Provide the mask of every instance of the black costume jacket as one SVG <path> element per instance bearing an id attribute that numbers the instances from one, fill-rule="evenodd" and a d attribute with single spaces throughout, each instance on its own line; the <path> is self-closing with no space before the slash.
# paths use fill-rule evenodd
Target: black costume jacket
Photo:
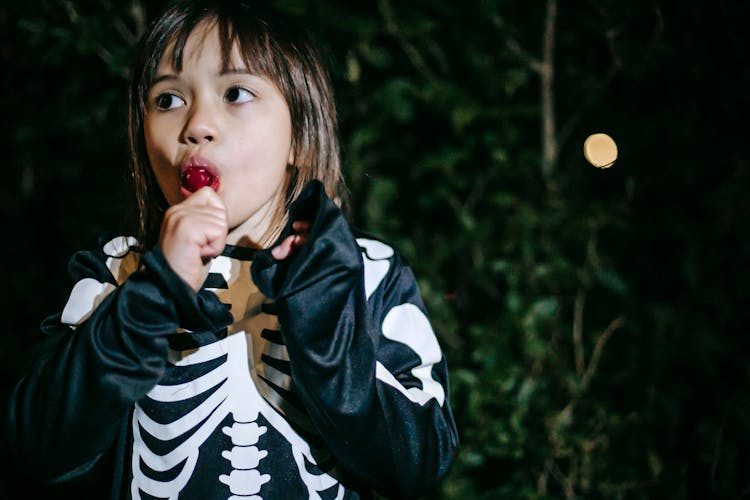
<path id="1" fill-rule="evenodd" d="M 269 252 L 230 246 L 212 262 L 208 280 L 197 294 L 170 269 L 158 247 L 139 254 L 134 238 L 115 237 L 94 250 L 76 253 L 69 266 L 75 283 L 64 311 L 42 322 L 45 344 L 30 373 L 18 383 L 2 416 L 5 452 L 35 481 L 65 483 L 96 475 L 111 491 L 89 491 L 89 498 L 267 499 L 272 498 L 360 498 L 375 490 L 387 496 L 414 496 L 429 490 L 447 471 L 456 453 L 457 435 L 447 398 L 447 372 L 445 361 L 429 323 L 411 271 L 391 246 L 353 231 L 317 182 L 311 183 L 291 208 L 290 220 L 312 221 L 307 243 L 286 261 L 274 261 Z M 291 221 L 281 237 L 291 233 Z"/>

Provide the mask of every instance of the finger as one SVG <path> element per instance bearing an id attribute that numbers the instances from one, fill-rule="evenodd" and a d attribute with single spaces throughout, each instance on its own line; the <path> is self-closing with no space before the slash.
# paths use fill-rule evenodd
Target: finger
<path id="1" fill-rule="evenodd" d="M 305 235 L 294 235 L 291 244 L 292 249 L 295 249 L 303 245 L 307 240 L 307 236 Z"/>
<path id="2" fill-rule="evenodd" d="M 310 223 L 307 221 L 295 221 L 292 225 L 293 230 L 300 233 L 305 233 L 309 231 Z"/>
<path id="3" fill-rule="evenodd" d="M 222 252 L 225 245 L 218 240 L 212 240 L 200 247 L 199 254 L 205 265 L 207 259 L 219 256 Z"/>
<path id="4" fill-rule="evenodd" d="M 224 210 L 226 210 L 226 206 L 221 198 L 211 187 L 205 186 L 194 192 L 190 197 L 187 198 L 182 202 L 188 205 L 207 205 Z"/>
<path id="5" fill-rule="evenodd" d="M 282 260 L 288 257 L 291 253 L 293 246 L 293 242 L 296 236 L 292 235 L 287 237 L 277 246 L 273 248 L 271 252 L 273 257 L 278 260 Z"/>
<path id="6" fill-rule="evenodd" d="M 185 216 L 197 221 L 203 221 L 207 223 L 213 223 L 223 225 L 225 226 L 227 221 L 227 215 L 225 211 L 214 207 L 205 206 L 185 212 Z"/>
<path id="7" fill-rule="evenodd" d="M 207 217 L 202 221 L 203 223 L 200 229 L 203 239 L 200 243 L 203 252 L 207 252 L 213 256 L 219 255 L 225 246 L 227 235 L 227 226 L 225 221 L 218 221 L 209 217 Z"/>
<path id="8" fill-rule="evenodd" d="M 221 207 L 203 203 L 197 204 L 184 202 L 170 207 L 165 214 L 165 220 L 173 218 L 177 219 L 185 217 L 187 218 L 210 217 L 220 220 L 227 220 L 227 212 Z"/>
<path id="9" fill-rule="evenodd" d="M 162 228 L 162 236 L 175 236 L 184 241 L 190 241 L 202 245 L 207 238 L 213 239 L 227 235 L 227 224 L 226 215 L 220 210 L 210 207 L 179 207 L 173 206 L 166 212 Z"/>
<path id="10" fill-rule="evenodd" d="M 204 225 L 212 225 L 227 227 L 227 219 L 225 214 L 215 209 L 208 210 L 177 210 L 165 216 L 163 223 L 163 227 L 168 230 L 181 232 L 186 231 L 185 233 L 200 232 L 200 228 Z"/>

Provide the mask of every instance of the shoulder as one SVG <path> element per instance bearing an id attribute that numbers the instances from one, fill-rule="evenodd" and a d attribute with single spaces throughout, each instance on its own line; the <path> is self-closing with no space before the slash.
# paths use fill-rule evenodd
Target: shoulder
<path id="1" fill-rule="evenodd" d="M 87 318 L 95 307 L 134 272 L 138 269 L 141 254 L 137 240 L 131 236 L 122 236 L 102 235 L 87 249 L 81 250 L 75 253 L 69 262 L 68 269 L 73 285 L 68 299 L 62 313 L 62 322 L 75 325 L 80 323 Z"/>
<path id="2" fill-rule="evenodd" d="M 142 255 L 138 241 L 135 237 L 124 235 L 115 235 L 108 233 L 97 237 L 94 243 L 74 254 L 69 264 L 69 272 L 74 280 L 86 277 L 95 278 L 108 281 L 116 285 L 122 284 L 137 267 Z"/>
<path id="3" fill-rule="evenodd" d="M 362 254 L 364 258 L 371 261 L 384 260 L 394 260 L 399 254 L 394 247 L 381 239 L 357 229 L 352 228 L 352 232 Z"/>
<path id="4" fill-rule="evenodd" d="M 364 277 L 366 297 L 370 299 L 378 289 L 383 289 L 384 292 L 395 284 L 410 285 L 414 283 L 414 278 L 406 261 L 398 249 L 381 239 L 357 229 L 352 228 L 352 232 L 361 253 L 364 266 Z"/>
<path id="5" fill-rule="evenodd" d="M 118 285 L 122 284 L 139 266 L 142 255 L 141 245 L 135 237 L 131 236 L 120 235 L 120 236 L 108 237 L 110 236 L 100 238 L 101 252 L 104 257 L 104 261 L 107 268 L 112 276 L 116 281 Z"/>

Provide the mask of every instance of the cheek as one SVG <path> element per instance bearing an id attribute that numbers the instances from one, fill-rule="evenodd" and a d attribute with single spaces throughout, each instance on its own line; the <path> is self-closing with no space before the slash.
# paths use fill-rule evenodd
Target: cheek
<path id="1" fill-rule="evenodd" d="M 152 127 L 144 127 L 144 136 L 147 155 L 152 169 L 163 191 L 165 188 L 164 182 L 172 182 L 176 171 L 172 167 L 172 158 L 173 154 L 164 138 L 164 135 L 160 129 Z"/>
<path id="2" fill-rule="evenodd" d="M 155 155 L 155 151 L 157 146 L 154 141 L 154 136 L 152 128 L 147 121 L 144 125 L 144 141 L 147 155 L 151 164 L 154 165 Z"/>
<path id="3" fill-rule="evenodd" d="M 144 137 L 147 153 L 152 162 L 160 149 L 159 139 L 159 134 L 157 133 L 158 127 L 156 127 L 152 120 L 144 120 Z"/>
<path id="4" fill-rule="evenodd" d="M 286 168 L 291 154 L 291 142 L 290 135 L 272 127 L 263 127 L 252 131 L 244 135 L 238 143 L 239 156 L 244 156 L 250 163 L 261 169 L 273 171 Z"/>
<path id="5" fill-rule="evenodd" d="M 262 109 L 262 112 L 251 115 L 245 123 L 246 131 L 243 135 L 243 141 L 248 143 L 248 148 L 252 148 L 256 157 L 262 157 L 265 163 L 271 162 L 274 166 L 281 165 L 286 167 L 291 156 L 292 131 L 290 114 L 286 106 L 279 102 Z"/>
<path id="6" fill-rule="evenodd" d="M 144 139 L 150 167 L 156 179 L 158 186 L 170 206 L 181 201 L 182 197 L 180 190 L 180 181 L 178 172 L 171 168 L 171 164 L 169 160 L 169 153 L 166 149 L 163 130 L 152 120 L 145 119 L 144 122 Z"/>
<path id="7" fill-rule="evenodd" d="M 163 155 L 167 154 L 171 148 L 180 132 L 182 118 L 181 114 L 175 113 L 168 115 L 155 112 L 145 114 L 143 125 L 145 143 L 150 155 L 159 152 Z"/>

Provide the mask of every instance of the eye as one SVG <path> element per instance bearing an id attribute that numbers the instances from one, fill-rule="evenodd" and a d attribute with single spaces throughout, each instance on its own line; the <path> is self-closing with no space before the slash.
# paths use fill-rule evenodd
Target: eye
<path id="1" fill-rule="evenodd" d="M 174 109 L 185 105 L 184 100 L 173 94 L 169 93 L 163 93 L 156 97 L 155 102 L 158 109 L 165 110 Z"/>
<path id="2" fill-rule="evenodd" d="M 225 94 L 225 100 L 231 103 L 243 103 L 248 102 L 254 99 L 255 95 L 249 91 L 241 87 L 236 86 L 229 88 Z"/>

